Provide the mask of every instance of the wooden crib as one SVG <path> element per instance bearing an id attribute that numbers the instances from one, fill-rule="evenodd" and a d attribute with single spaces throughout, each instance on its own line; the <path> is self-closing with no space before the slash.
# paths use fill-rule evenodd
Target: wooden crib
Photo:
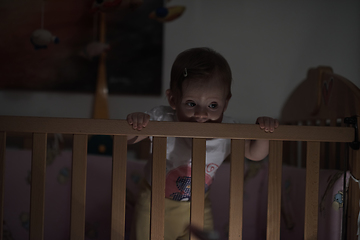
<path id="1" fill-rule="evenodd" d="M 336 149 L 345 154 L 349 150 L 349 158 L 346 166 L 356 180 L 360 178 L 360 155 L 356 141 L 360 133 L 356 123 L 360 121 L 360 91 L 356 86 L 339 75 L 333 74 L 331 68 L 321 67 L 309 70 L 307 79 L 294 91 L 285 105 L 281 117 L 282 124 L 272 135 L 259 130 L 258 125 L 238 124 L 204 124 L 180 122 L 152 122 L 137 135 L 153 136 L 152 194 L 151 211 L 151 240 L 163 239 L 164 221 L 166 136 L 193 138 L 191 224 L 201 227 L 203 223 L 205 171 L 204 172 L 206 139 L 213 138 L 224 138 L 231 139 L 231 162 L 229 239 L 242 239 L 244 170 L 244 139 L 270 139 L 267 223 L 267 239 L 280 239 L 281 184 L 283 156 L 287 164 L 299 164 L 306 167 L 305 226 L 303 239 L 317 239 L 319 168 L 325 166 L 339 166 L 335 157 L 323 158 L 332 155 Z M 33 137 L 31 182 L 30 239 L 44 239 L 45 182 L 47 138 L 51 133 L 73 134 L 72 182 L 70 236 L 72 240 L 84 239 L 85 223 L 87 153 L 88 135 L 113 135 L 112 192 L 111 239 L 125 239 L 125 213 L 127 146 L 126 135 L 135 133 L 125 120 L 78 119 L 0 116 L 0 203 L 1 207 L 0 220 L 3 222 L 6 139 L 7 134 L 15 133 L 31 133 Z M 356 239 L 359 208 L 359 187 L 354 181 L 350 181 L 347 206 L 347 239 Z M 354 122 L 347 126 L 342 124 L 344 117 L 353 117 Z M 352 147 L 333 147 L 338 143 L 351 143 Z M 297 142 L 301 142 L 305 154 L 297 154 L 299 148 Z M 331 150 L 331 155 L 325 152 Z M 0 225 L 0 235 L 3 229 Z"/>

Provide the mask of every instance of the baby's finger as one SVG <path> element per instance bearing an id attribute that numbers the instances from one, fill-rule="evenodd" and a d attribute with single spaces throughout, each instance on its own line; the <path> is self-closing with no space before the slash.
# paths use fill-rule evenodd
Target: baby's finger
<path id="1" fill-rule="evenodd" d="M 127 116 L 127 120 L 128 124 L 133 124 L 132 114 L 128 114 Z"/>
<path id="2" fill-rule="evenodd" d="M 145 113 L 143 122 L 142 126 L 145 127 L 146 127 L 150 120 L 150 117 L 147 113 L 146 115 Z"/>
<path id="3" fill-rule="evenodd" d="M 274 132 L 275 126 L 275 120 L 271 118 L 269 120 L 269 132 L 272 132 L 270 133 Z"/>
<path id="4" fill-rule="evenodd" d="M 270 118 L 270 132 L 274 132 L 275 129 L 278 128 L 279 124 L 279 121 L 276 119 L 274 119 Z"/>
<path id="5" fill-rule="evenodd" d="M 264 120 L 264 126 L 265 124 L 264 128 L 265 132 L 269 132 L 271 127 L 270 119 L 267 117 L 265 117 Z"/>
<path id="6" fill-rule="evenodd" d="M 258 124 L 259 124 L 260 129 L 264 129 L 265 127 L 264 122 L 264 118 L 263 117 L 259 117 L 256 122 Z"/>
<path id="7" fill-rule="evenodd" d="M 132 125 L 133 129 L 137 129 L 138 127 L 138 119 L 136 114 L 134 114 L 132 118 Z"/>
<path id="8" fill-rule="evenodd" d="M 142 114 L 138 114 L 137 119 L 137 130 L 141 130 L 143 127 L 144 116 Z"/>

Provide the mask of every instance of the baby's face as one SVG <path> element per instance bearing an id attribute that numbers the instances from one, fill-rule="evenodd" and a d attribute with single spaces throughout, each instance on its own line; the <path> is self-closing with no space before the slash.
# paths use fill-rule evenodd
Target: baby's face
<path id="1" fill-rule="evenodd" d="M 213 78 L 209 80 L 199 80 L 195 81 L 185 80 L 182 86 L 182 98 L 177 101 L 169 101 L 172 108 L 176 110 L 177 117 L 179 121 L 190 122 L 222 122 L 223 114 L 227 107 L 229 99 L 228 98 L 228 90 L 220 80 Z"/>

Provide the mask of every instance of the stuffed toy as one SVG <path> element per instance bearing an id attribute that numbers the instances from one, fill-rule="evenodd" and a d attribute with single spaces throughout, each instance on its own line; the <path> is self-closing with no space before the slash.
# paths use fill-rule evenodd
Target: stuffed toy
<path id="1" fill-rule="evenodd" d="M 31 36 L 31 42 L 34 46 L 35 49 L 46 49 L 48 44 L 53 43 L 59 44 L 59 38 L 55 36 L 51 35 L 53 34 L 47 30 L 43 29 L 38 29 L 34 31 Z"/>
<path id="2" fill-rule="evenodd" d="M 81 56 L 89 60 L 91 60 L 95 57 L 100 55 L 104 52 L 108 51 L 110 49 L 110 45 L 106 43 L 96 42 L 92 42 L 88 44 L 87 44 L 80 53 L 80 57 Z"/>

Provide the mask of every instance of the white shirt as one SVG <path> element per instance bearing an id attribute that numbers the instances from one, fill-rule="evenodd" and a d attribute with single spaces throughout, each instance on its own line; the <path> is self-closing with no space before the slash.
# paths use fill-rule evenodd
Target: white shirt
<path id="1" fill-rule="evenodd" d="M 191 164 L 192 142 L 192 138 L 183 138 L 167 137 L 166 178 L 165 197 L 168 198 L 179 201 L 189 201 L 191 196 Z M 230 153 L 230 147 L 231 139 L 212 139 L 206 141 L 206 156 L 205 179 L 205 191 L 207 191 L 212 182 L 216 171 L 225 159 Z M 175 110 L 168 106 L 158 106 L 147 112 L 146 113 L 150 115 L 150 121 L 171 121 L 176 122 L 177 120 Z M 150 185 L 151 183 L 151 158 L 145 166 L 145 176 Z M 222 123 L 238 123 L 238 121 L 224 115 Z"/>

